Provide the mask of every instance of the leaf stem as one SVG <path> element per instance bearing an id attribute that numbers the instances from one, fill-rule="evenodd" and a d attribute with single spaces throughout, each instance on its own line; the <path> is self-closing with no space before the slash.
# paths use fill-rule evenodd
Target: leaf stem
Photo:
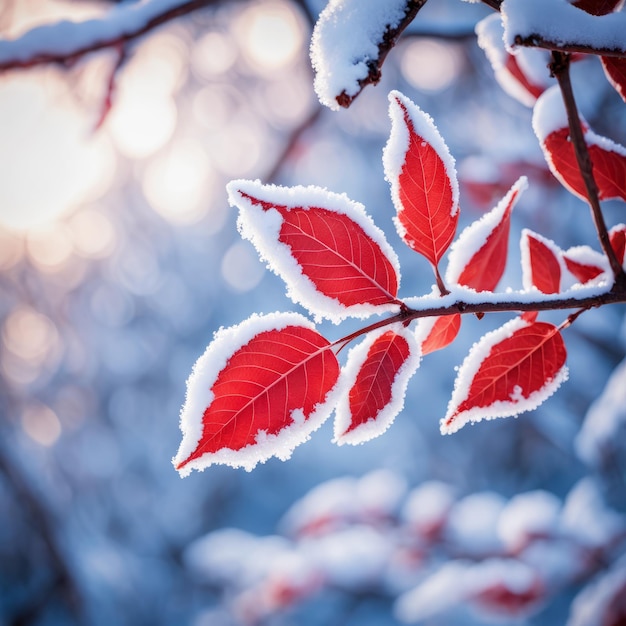
<path id="1" fill-rule="evenodd" d="M 570 135 L 579 170 L 584 183 L 594 223 L 601 246 L 609 262 L 617 283 L 622 287 L 626 285 L 626 275 L 611 245 L 608 232 L 600 204 L 597 185 L 593 173 L 593 166 L 584 135 L 572 87 L 569 70 L 570 60 L 570 55 L 557 51 L 553 51 L 550 67 L 552 74 L 557 80 L 560 88 L 568 119 Z"/>

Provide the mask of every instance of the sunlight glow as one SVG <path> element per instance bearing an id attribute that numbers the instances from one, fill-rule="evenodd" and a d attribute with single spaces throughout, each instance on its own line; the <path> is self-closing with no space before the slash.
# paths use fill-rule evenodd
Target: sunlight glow
<path id="1" fill-rule="evenodd" d="M 463 70 L 464 60 L 462 49 L 458 46 L 450 43 L 445 44 L 436 40 L 423 38 L 411 41 L 402 49 L 401 66 L 404 77 L 411 85 L 417 89 L 429 92 L 438 92 L 443 90 L 455 81 Z"/>
<path id="2" fill-rule="evenodd" d="M 143 191 L 151 206 L 166 219 L 175 223 L 191 223 L 200 219 L 206 212 L 208 208 L 206 193 L 209 181 L 209 161 L 199 144 L 193 140 L 184 140 L 176 143 L 164 154 L 157 157 L 148 165 L 143 181 Z"/>
<path id="3" fill-rule="evenodd" d="M 193 69 L 201 78 L 209 80 L 213 79 L 225 73 L 231 69 L 237 58 L 237 50 L 231 38 L 224 34 L 219 32 L 209 32 L 197 41 L 193 49 L 191 60 Z"/>
<path id="4" fill-rule="evenodd" d="M 87 258 L 104 258 L 114 251 L 116 235 L 113 225 L 108 217 L 99 210 L 92 208 L 86 208 L 76 213 L 68 222 L 68 231 L 77 254 Z"/>
<path id="5" fill-rule="evenodd" d="M 26 243 L 29 258 L 39 269 L 45 272 L 51 271 L 53 272 L 60 268 L 71 258 L 73 251 L 73 246 L 67 230 L 63 224 L 53 224 L 32 230 L 27 234 Z"/>
<path id="6" fill-rule="evenodd" d="M 242 11 L 236 20 L 234 26 L 234 31 L 245 58 L 253 69 L 262 72 L 272 72 L 284 68 L 293 63 L 303 46 L 304 36 L 304 29 L 299 17 L 290 3 L 276 0 L 268 0 L 250 6 Z"/>
<path id="7" fill-rule="evenodd" d="M 49 407 L 40 403 L 31 403 L 23 411 L 21 418 L 22 427 L 24 431 L 32 440 L 41 445 L 47 447 L 52 446 L 58 439 L 62 431 L 60 420 L 54 411 Z"/>
<path id="8" fill-rule="evenodd" d="M 11 122 L 4 124 L 0 146 L 0 224 L 12 230 L 21 231 L 52 222 L 74 210 L 84 201 L 96 197 L 105 191 L 111 183 L 114 170 L 114 156 L 105 138 L 90 135 L 87 116 L 74 101 L 63 94 L 64 84 L 61 77 L 47 70 L 33 70 L 29 73 L 12 75 L 0 82 L 0 118 Z"/>

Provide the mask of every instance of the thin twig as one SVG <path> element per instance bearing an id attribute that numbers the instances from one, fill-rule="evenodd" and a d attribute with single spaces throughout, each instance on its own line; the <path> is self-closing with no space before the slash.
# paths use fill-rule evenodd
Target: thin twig
<path id="1" fill-rule="evenodd" d="M 398 25 L 392 28 L 388 26 L 378 46 L 378 56 L 368 62 L 368 75 L 364 78 L 359 80 L 359 89 L 354 95 L 348 95 L 344 89 L 336 98 L 337 103 L 342 107 L 348 108 L 365 87 L 370 84 L 376 84 L 380 81 L 382 74 L 382 66 L 388 54 L 395 45 L 398 39 L 403 32 L 413 20 L 421 8 L 425 5 L 427 0 L 408 0 L 407 2 L 405 15 Z"/>
<path id="2" fill-rule="evenodd" d="M 516 35 L 514 38 L 514 44 L 518 46 L 539 48 L 564 53 L 581 53 L 602 56 L 608 56 L 622 58 L 626 58 L 626 51 L 622 49 L 618 49 L 606 47 L 594 47 L 587 45 L 578 44 L 574 42 L 570 43 L 565 43 L 548 39 L 538 34 L 533 34 L 526 36 Z"/>
<path id="3" fill-rule="evenodd" d="M 580 173 L 584 183 L 594 223 L 602 249 L 607 257 L 616 280 L 621 286 L 626 285 L 626 275 L 610 243 L 610 239 L 600 204 L 597 184 L 593 175 L 593 166 L 584 135 L 571 83 L 569 70 L 570 56 L 557 51 L 553 51 L 550 67 L 552 74 L 557 80 L 560 88 L 568 119 L 570 135 Z"/>

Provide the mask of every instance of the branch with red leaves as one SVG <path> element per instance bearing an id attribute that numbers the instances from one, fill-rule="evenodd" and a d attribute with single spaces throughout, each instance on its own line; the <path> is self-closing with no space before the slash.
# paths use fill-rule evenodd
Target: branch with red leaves
<path id="1" fill-rule="evenodd" d="M 512 211 L 528 183 L 523 176 L 491 211 L 470 225 L 455 239 L 459 210 L 459 191 L 454 160 L 431 118 L 397 90 L 389 95 L 391 131 L 382 159 L 396 213 L 393 221 L 403 242 L 430 264 L 435 282 L 432 293 L 418 298 L 401 298 L 399 258 L 361 205 L 344 196 L 315 187 L 281 187 L 237 179 L 228 185 L 230 203 L 239 209 L 239 232 L 252 242 L 267 265 L 285 281 L 290 299 L 306 308 L 316 320 L 327 319 L 338 323 L 349 317 L 366 318 L 376 314 L 392 314 L 335 341 L 326 340 L 305 317 L 292 313 L 254 316 L 240 325 L 219 331 L 192 371 L 181 417 L 183 440 L 173 463 L 182 476 L 218 462 L 250 470 L 273 455 L 284 459 L 335 411 L 335 443 L 359 444 L 385 432 L 402 408 L 407 385 L 423 357 L 454 342 L 464 313 L 514 312 L 517 316 L 478 340 L 459 369 L 454 390 L 440 432 L 452 434 L 468 422 L 515 415 L 538 407 L 567 379 L 566 350 L 562 332 L 589 308 L 626 301 L 626 288 L 615 276 L 609 258 L 585 245 L 563 250 L 554 242 L 525 228 L 521 234 L 522 290 L 496 291 L 507 262 Z M 560 171 L 561 160 L 571 168 L 574 156 L 563 157 L 568 121 L 558 109 L 542 113 L 540 106 L 535 121 L 552 164 L 572 188 L 579 188 L 579 169 Z M 626 150 L 611 151 L 606 142 L 591 158 L 600 178 L 599 197 L 611 197 L 626 184 L 626 169 L 613 167 L 616 158 L 626 168 Z M 625 262 L 626 226 L 621 224 L 606 233 L 613 255 L 620 266 Z M 559 326 L 536 319 L 541 311 L 574 309 Z M 346 345 L 358 341 L 342 367 L 337 358 Z M 449 262 L 445 275 L 439 268 L 445 256 Z"/>

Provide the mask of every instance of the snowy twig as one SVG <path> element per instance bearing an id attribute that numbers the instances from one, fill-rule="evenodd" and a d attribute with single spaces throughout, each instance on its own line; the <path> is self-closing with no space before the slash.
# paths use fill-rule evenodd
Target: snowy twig
<path id="1" fill-rule="evenodd" d="M 513 43 L 517 46 L 541 48 L 543 49 L 565 53 L 579 53 L 613 57 L 626 58 L 626 50 L 612 48 L 610 47 L 595 47 L 574 43 L 565 43 L 548 39 L 537 34 L 526 36 L 516 35 Z"/>
<path id="2" fill-rule="evenodd" d="M 622 287 L 626 285 L 626 275 L 610 243 L 610 239 L 601 208 L 598 193 L 598 188 L 593 173 L 593 166 L 584 137 L 569 74 L 570 56 L 553 50 L 550 68 L 553 76 L 557 79 L 567 113 L 570 135 L 580 173 L 584 183 L 593 219 L 601 246 L 608 259 L 616 281 Z"/>
<path id="3" fill-rule="evenodd" d="M 172 20 L 215 3 L 217 0 L 151 0 L 141 3 L 133 3 L 115 7 L 106 15 L 101 18 L 80 22 L 63 21 L 34 28 L 15 40 L 0 40 L 0 71 L 4 71 L 56 63 L 69 66 L 86 54 L 103 49 L 123 47 L 127 44 L 154 29 Z"/>
<path id="4" fill-rule="evenodd" d="M 368 66 L 368 73 L 366 77 L 359 80 L 359 89 L 355 94 L 350 95 L 344 90 L 336 97 L 336 101 L 341 107 L 348 108 L 365 87 L 370 84 L 376 84 L 380 81 L 382 73 L 381 69 L 387 55 L 395 45 L 399 37 L 412 21 L 420 10 L 425 4 L 427 0 L 409 0 L 407 3 L 405 16 L 395 28 L 388 27 L 383 36 L 382 40 L 378 45 L 378 54 L 376 58 L 369 61 Z"/>

